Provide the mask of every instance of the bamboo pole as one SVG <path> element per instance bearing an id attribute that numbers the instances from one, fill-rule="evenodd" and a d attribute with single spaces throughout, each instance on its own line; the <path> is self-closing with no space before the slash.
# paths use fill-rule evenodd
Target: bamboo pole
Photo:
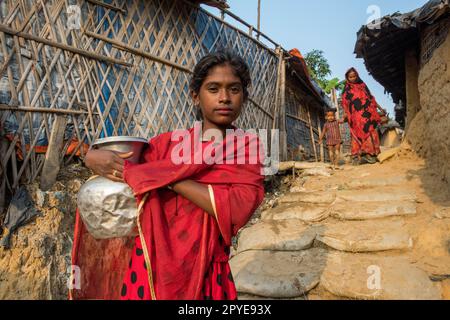
<path id="1" fill-rule="evenodd" d="M 0 31 L 8 34 L 17 36 L 25 39 L 30 40 L 54 47 L 87 57 L 93 59 L 112 64 L 117 64 L 129 67 L 133 65 L 130 63 L 98 54 L 71 46 L 59 43 L 55 41 L 50 40 L 23 32 L 18 31 L 11 28 L 3 24 L 0 24 Z"/>
<path id="2" fill-rule="evenodd" d="M 89 36 L 109 43 L 121 49 L 146 58 L 172 67 L 177 69 L 191 74 L 192 73 L 191 69 L 157 56 L 151 54 L 138 49 L 133 48 L 133 47 L 121 42 L 89 31 L 83 29 L 83 33 Z"/>
<path id="3" fill-rule="evenodd" d="M 40 185 L 40 189 L 44 191 L 49 190 L 56 181 L 57 175 L 60 169 L 60 152 L 62 149 L 64 142 L 64 136 L 67 120 L 65 116 L 56 116 L 56 120 L 54 122 L 49 142 L 48 148 L 46 153 L 44 165 L 42 171 Z"/>
<path id="4" fill-rule="evenodd" d="M 276 50 L 277 58 L 278 56 L 277 75 L 277 80 L 275 90 L 275 115 L 273 121 L 272 129 L 277 129 L 279 124 L 278 122 L 280 109 L 280 104 L 279 99 L 280 101 L 280 93 L 281 73 L 281 50 L 282 50 L 279 46 Z"/>
<path id="5" fill-rule="evenodd" d="M 18 37 L 13 37 L 14 41 L 16 56 L 16 60 L 18 64 L 19 68 L 19 73 L 23 75 L 25 74 L 22 57 L 20 53 L 20 46 Z M 36 169 L 34 149 L 30 149 L 30 151 L 27 156 L 31 155 L 31 173 L 29 170 L 30 166 L 27 166 L 26 165 L 27 161 L 23 161 L 21 171 L 19 171 L 19 176 L 20 176 L 25 167 L 27 167 L 26 175 L 28 179 Z M 30 99 L 28 90 L 23 90 L 23 100 L 25 104 L 30 104 Z M 29 128 L 33 128 L 33 123 L 31 113 L 26 113 L 26 117 L 28 121 Z M 34 134 L 33 130 L 29 130 L 29 137 L 30 141 L 34 141 Z"/>
<path id="6" fill-rule="evenodd" d="M 320 156 L 321 162 L 324 162 L 324 146 L 323 142 L 320 146 Z M 321 119 L 318 119 L 318 126 L 319 138 L 322 134 L 322 130 L 320 120 Z M 319 115 L 318 117 L 319 118 Z"/>
<path id="7" fill-rule="evenodd" d="M 316 163 L 317 161 L 318 163 L 318 156 L 315 141 L 313 129 L 311 118 L 309 105 L 307 105 L 307 109 L 308 119 L 310 130 L 311 141 L 314 153 Z"/>
<path id="8" fill-rule="evenodd" d="M 261 23 L 260 25 L 261 19 L 261 0 L 258 0 L 257 19 L 257 32 L 258 30 L 257 37 L 256 37 L 259 41 L 260 33 L 259 33 L 261 30 Z"/>
<path id="9" fill-rule="evenodd" d="M 106 8 L 109 9 L 120 12 L 124 14 L 126 14 L 126 10 L 123 9 L 100 1 L 94 0 L 86 0 L 86 1 L 95 5 L 101 6 Z"/>
<path id="10" fill-rule="evenodd" d="M 267 111 L 261 107 L 262 106 L 253 100 L 253 99 L 249 97 L 248 100 L 250 102 L 254 105 L 260 110 L 264 113 L 270 118 L 273 120 L 274 118 L 274 116 Z"/>
<path id="11" fill-rule="evenodd" d="M 280 96 L 280 119 L 279 117 L 280 122 L 279 126 L 280 130 L 281 158 L 283 161 L 287 161 L 287 140 L 286 117 L 286 61 L 284 58 L 284 53 L 282 49 L 281 54 L 281 73 Z"/>
<path id="12" fill-rule="evenodd" d="M 89 114 L 89 111 L 73 110 L 62 109 L 52 108 L 34 107 L 18 106 L 14 106 L 2 104 L 0 104 L 0 110 L 6 110 L 18 112 L 27 112 L 48 113 L 59 114 L 76 115 L 80 115 Z"/>

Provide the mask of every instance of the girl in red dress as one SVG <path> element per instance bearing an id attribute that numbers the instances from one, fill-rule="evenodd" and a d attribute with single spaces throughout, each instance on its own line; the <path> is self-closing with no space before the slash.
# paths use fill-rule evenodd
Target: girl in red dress
<path id="1" fill-rule="evenodd" d="M 354 165 L 358 163 L 363 159 L 370 163 L 376 163 L 376 157 L 380 152 L 380 141 L 377 129 L 380 124 L 381 120 L 378 110 L 379 109 L 384 113 L 386 113 L 378 104 L 365 83 L 360 78 L 358 73 L 355 68 L 351 68 L 346 73 L 346 83 L 344 91 L 342 95 L 342 103 L 350 129 L 352 141 L 352 153 Z"/>
<path id="2" fill-rule="evenodd" d="M 245 225 L 264 198 L 262 167 L 262 149 L 256 135 L 245 134 L 244 143 L 238 143 L 244 131 L 239 131 L 231 124 L 240 116 L 244 102 L 248 97 L 248 87 L 251 81 L 248 66 L 239 56 L 226 52 L 218 52 L 205 57 L 196 65 L 190 86 L 191 96 L 203 119 L 199 126 L 184 132 L 171 132 L 162 134 L 151 139 L 140 164 L 133 164 L 125 160 L 131 155 L 92 149 L 86 156 L 85 164 L 96 173 L 115 181 L 126 182 L 132 189 L 142 209 L 138 220 L 139 234 L 132 245 L 124 239 L 94 240 L 86 231 L 77 214 L 72 263 L 78 266 L 81 274 L 81 287 L 70 291 L 71 299 L 176 300 L 208 299 L 219 300 L 233 300 L 238 297 L 228 262 L 232 237 Z M 210 156 L 205 160 L 205 149 Z"/>

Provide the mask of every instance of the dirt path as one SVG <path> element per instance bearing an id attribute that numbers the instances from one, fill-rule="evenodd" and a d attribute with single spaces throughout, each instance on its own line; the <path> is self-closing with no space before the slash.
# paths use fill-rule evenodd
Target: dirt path
<path id="1" fill-rule="evenodd" d="M 284 182 L 254 217 L 249 224 L 238 236 L 237 250 L 231 261 L 234 276 L 241 299 L 450 299 L 450 193 L 448 187 L 426 168 L 426 164 L 409 151 L 402 151 L 401 155 L 383 164 L 356 167 L 346 166 L 336 173 L 321 165 L 314 165 L 315 168 L 297 171 L 299 175 L 295 180 L 286 175 Z M 11 250 L 0 249 L 0 299 L 66 299 L 72 234 L 76 191 L 89 174 L 83 172 L 81 167 L 65 168 L 67 176 L 62 178 L 50 192 L 39 192 L 35 184 L 28 187 L 42 215 L 13 235 Z"/>
<path id="2" fill-rule="evenodd" d="M 344 166 L 342 170 L 334 172 L 324 167 L 305 171 L 288 185 L 289 191 L 277 198 L 271 209 L 266 210 L 239 234 L 237 249 L 231 263 L 237 286 L 241 299 L 267 298 L 274 299 L 450 299 L 450 192 L 448 186 L 425 167 L 425 163 L 406 148 L 393 158 L 382 164 L 357 166 Z"/>

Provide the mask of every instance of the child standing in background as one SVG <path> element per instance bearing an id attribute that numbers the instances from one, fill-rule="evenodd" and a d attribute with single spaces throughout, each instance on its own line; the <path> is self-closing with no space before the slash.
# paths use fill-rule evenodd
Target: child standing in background
<path id="1" fill-rule="evenodd" d="M 326 112 L 326 122 L 323 128 L 321 136 L 319 138 L 319 143 L 322 144 L 325 135 L 328 148 L 330 159 L 334 169 L 338 167 L 338 163 L 340 156 L 340 149 L 342 141 L 341 138 L 339 125 L 342 121 L 337 121 L 335 116 L 335 112 L 330 110 Z"/>

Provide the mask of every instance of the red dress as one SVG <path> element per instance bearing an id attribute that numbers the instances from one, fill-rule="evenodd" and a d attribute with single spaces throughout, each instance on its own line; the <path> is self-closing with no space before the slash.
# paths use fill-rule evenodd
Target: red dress
<path id="1" fill-rule="evenodd" d="M 378 155 L 380 152 L 380 141 L 377 129 L 381 121 L 380 116 L 377 111 L 377 102 L 364 82 L 360 80 L 358 75 L 358 81 L 354 83 L 347 81 L 342 97 L 342 105 L 347 116 L 352 140 L 352 155 L 354 156 L 367 154 L 374 156 Z"/>
<path id="2" fill-rule="evenodd" d="M 340 129 L 338 121 L 337 122 L 336 120 L 331 122 L 327 121 L 324 126 L 324 130 L 326 130 L 326 138 L 327 146 L 335 146 L 339 145 L 343 142 L 342 141 L 340 133 Z"/>
<path id="3" fill-rule="evenodd" d="M 252 145 L 260 146 L 256 136 L 250 136 L 244 144 L 235 143 L 236 137 L 226 138 L 222 145 L 224 152 L 219 151 L 212 142 L 200 143 L 205 148 L 217 159 L 228 159 L 244 154 L 247 160 L 244 165 L 234 159 L 233 164 L 217 161 L 208 164 L 204 161 L 194 162 L 199 164 L 174 163 L 171 158 L 174 152 L 178 152 L 179 142 L 171 141 L 171 132 L 153 138 L 144 154 L 142 164 L 125 163 L 124 178 L 134 192 L 139 204 L 147 195 L 139 221 L 140 235 L 134 239 L 134 247 L 129 242 L 120 244 L 118 239 L 98 241 L 93 241 L 88 233 L 78 231 L 75 236 L 73 256 L 73 264 L 80 266 L 84 283 L 81 290 L 71 290 L 71 297 L 75 299 L 154 299 L 165 300 L 236 299 L 237 295 L 228 263 L 231 239 L 241 227 L 245 225 L 264 198 L 263 178 L 261 169 L 260 152 L 257 153 L 258 161 L 250 162 Z M 189 179 L 208 185 L 215 213 L 215 217 L 208 214 L 187 199 L 166 188 L 168 184 Z M 192 129 L 183 137 L 191 143 L 194 158 L 197 151 L 195 145 L 197 135 L 196 130 Z M 100 248 L 113 250 L 122 254 L 101 254 L 94 252 Z M 115 265 L 117 275 L 109 274 Z M 94 263 L 102 258 L 102 263 Z M 106 242 L 114 242 L 114 246 L 110 244 Z"/>
<path id="4" fill-rule="evenodd" d="M 214 260 L 206 272 L 202 294 L 203 300 L 237 300 L 237 294 L 230 267 L 228 263 L 229 247 L 223 245 L 223 252 L 216 252 Z M 125 276 L 121 290 L 121 300 L 151 300 L 149 284 L 148 279 L 146 275 L 147 271 L 142 246 L 139 237 L 136 237 L 136 244 L 130 261 L 128 270 Z M 223 243 L 223 239 L 219 236 L 219 242 Z"/>

